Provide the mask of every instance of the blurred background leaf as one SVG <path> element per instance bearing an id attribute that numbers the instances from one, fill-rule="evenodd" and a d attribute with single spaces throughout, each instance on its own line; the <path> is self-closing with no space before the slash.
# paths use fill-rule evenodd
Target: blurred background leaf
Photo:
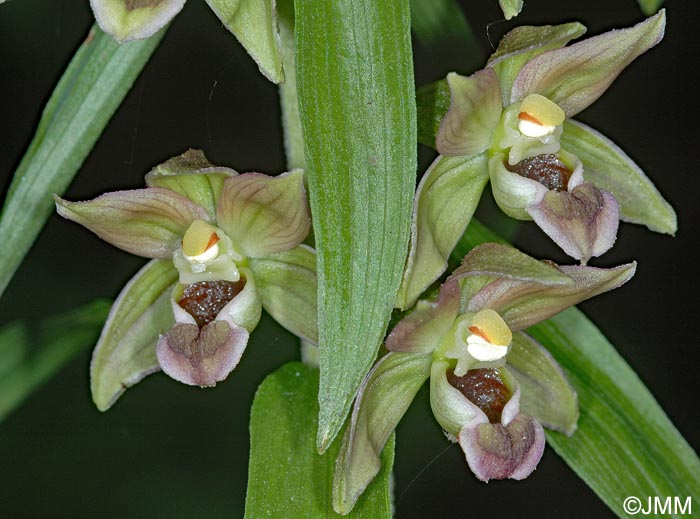
<path id="1" fill-rule="evenodd" d="M 71 311 L 38 321 L 14 322 L 0 327 L 0 422 L 35 390 L 42 386 L 59 370 L 79 353 L 94 346 L 111 305 L 108 300 L 98 300 L 92 303 Z"/>

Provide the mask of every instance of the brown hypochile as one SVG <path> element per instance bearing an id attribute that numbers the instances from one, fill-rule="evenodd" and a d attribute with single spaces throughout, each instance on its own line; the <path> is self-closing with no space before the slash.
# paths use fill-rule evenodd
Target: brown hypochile
<path id="1" fill-rule="evenodd" d="M 500 423 L 502 411 L 512 394 L 503 380 L 498 369 L 470 369 L 464 376 L 456 376 L 453 370 L 447 371 L 447 379 L 450 384 L 457 389 L 470 401 L 482 410 L 488 418 L 490 423 Z"/>
<path id="2" fill-rule="evenodd" d="M 572 172 L 566 165 L 553 154 L 543 154 L 525 159 L 514 165 L 510 165 L 507 161 L 503 162 L 506 169 L 523 177 L 534 180 L 545 186 L 548 190 L 561 191 L 566 190 L 568 186 L 568 182 Z"/>
<path id="3" fill-rule="evenodd" d="M 177 303 L 194 318 L 199 328 L 203 327 L 214 320 L 223 307 L 242 291 L 245 285 L 245 280 L 242 279 L 236 282 L 224 281 L 209 281 L 201 282 L 185 285 L 182 296 Z"/>

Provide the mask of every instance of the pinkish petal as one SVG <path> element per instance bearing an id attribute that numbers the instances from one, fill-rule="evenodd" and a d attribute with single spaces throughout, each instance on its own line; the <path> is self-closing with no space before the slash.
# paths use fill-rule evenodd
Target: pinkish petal
<path id="1" fill-rule="evenodd" d="M 585 266 L 563 266 L 558 269 L 573 280 L 574 284 L 559 286 L 545 286 L 524 281 L 505 279 L 498 279 L 488 284 L 472 297 L 465 311 L 476 312 L 487 307 L 498 312 L 513 332 L 523 330 L 580 302 L 623 285 L 633 276 L 636 269 L 636 262 L 609 269 L 604 269 Z"/>
<path id="2" fill-rule="evenodd" d="M 274 177 L 258 173 L 246 173 L 226 180 L 217 206 L 217 223 L 227 233 L 236 248 L 246 256 L 256 258 L 291 249 L 303 242 L 309 232 L 311 223 L 303 183 L 303 175 L 300 169 Z"/>
<path id="3" fill-rule="evenodd" d="M 163 371 L 174 379 L 186 384 L 207 387 L 215 386 L 217 382 L 224 380 L 237 365 L 246 347 L 249 335 L 245 329 L 234 326 L 225 321 L 214 321 L 199 329 L 195 324 L 177 324 L 159 340 L 156 351 L 157 357 Z"/>
<path id="4" fill-rule="evenodd" d="M 54 195 L 58 213 L 63 217 L 81 224 L 109 243 L 125 251 L 148 258 L 170 258 L 179 245 L 183 235 L 193 221 L 199 219 L 207 221 L 209 217 L 203 208 L 175 192 L 168 189 L 158 188 L 142 189 L 112 192 L 104 194 L 92 200 L 81 202 L 69 202 Z"/>
<path id="5" fill-rule="evenodd" d="M 498 78 L 493 69 L 489 68 L 479 71 L 468 77 L 463 76 L 453 73 L 446 75 L 451 94 L 451 105 L 440 126 L 436 139 L 437 151 L 443 155 L 473 157 L 483 152 L 490 146 L 494 130 L 498 124 L 502 112 L 501 93 Z"/>
<path id="6" fill-rule="evenodd" d="M 577 186 L 571 191 L 548 191 L 542 201 L 527 208 L 527 212 L 545 233 L 570 256 L 586 264 L 591 257 L 599 256 L 611 248 L 615 241 L 619 222 L 619 210 L 617 202 L 611 194 L 589 183 L 584 183 Z"/>
<path id="7" fill-rule="evenodd" d="M 466 426 L 460 431 L 458 439 L 469 466 L 478 479 L 487 482 L 491 479 L 524 479 L 534 471 L 544 451 L 545 440 L 543 428 L 535 419 L 519 413 L 515 418 L 506 425 L 502 424 L 481 423 L 474 426 Z"/>
<path id="8" fill-rule="evenodd" d="M 665 23 L 665 11 L 663 10 L 656 15 L 630 28 L 615 30 L 581 41 L 570 46 L 545 52 L 529 61 L 520 71 L 513 85 L 510 102 L 515 103 L 532 93 L 541 94 L 559 105 L 569 118 L 580 112 L 599 98 L 624 68 L 640 55 L 658 43 L 664 35 Z"/>
<path id="9" fill-rule="evenodd" d="M 435 350 L 438 346 L 443 336 L 449 331 L 459 311 L 460 293 L 458 284 L 454 282 L 442 286 L 437 302 L 419 301 L 413 311 L 396 325 L 386 339 L 386 348 L 391 351 L 418 353 L 426 353 Z"/>

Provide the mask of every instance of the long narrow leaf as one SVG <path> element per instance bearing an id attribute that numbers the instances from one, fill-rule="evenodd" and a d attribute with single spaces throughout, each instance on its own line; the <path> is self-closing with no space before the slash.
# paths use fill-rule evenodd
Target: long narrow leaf
<path id="1" fill-rule="evenodd" d="M 318 413 L 317 393 L 319 376 L 318 370 L 297 362 L 287 364 L 266 378 L 257 391 L 252 410 L 250 427 L 251 447 L 245 519 L 260 519 L 297 518 L 312 519 L 341 518 L 332 509 L 332 481 L 340 442 L 335 442 L 323 456 L 317 454 L 315 444 Z M 382 453 L 382 469 L 347 518 L 354 519 L 391 519 L 391 499 L 390 478 L 394 452 L 392 439 Z"/>
<path id="2" fill-rule="evenodd" d="M 110 308 L 110 301 L 98 300 L 90 304 L 38 323 L 11 323 L 0 329 L 0 422 L 33 391 L 49 380 L 54 374 L 77 354 L 94 345 Z"/>
<path id="3" fill-rule="evenodd" d="M 547 432 L 547 441 L 564 460 L 619 517 L 636 517 L 625 512 L 624 501 L 627 496 L 637 497 L 644 508 L 657 497 L 663 502 L 668 497 L 680 499 L 679 516 L 670 512 L 663 517 L 682 517 L 687 498 L 691 498 L 693 508 L 700 506 L 700 459 L 677 430 L 639 378 L 592 322 L 578 309 L 572 308 L 529 329 L 530 333 L 546 347 L 562 367 L 579 397 L 580 416 L 576 432 L 570 438 L 555 432 Z M 494 241 L 500 238 L 483 226 L 473 221 L 457 248 L 460 254 L 485 241 Z"/>
<path id="4" fill-rule="evenodd" d="M 415 187 L 416 155 L 415 97 L 410 36 L 409 0 L 376 1 L 372 0 L 306 0 L 296 3 L 296 56 L 299 103 L 307 162 L 311 204 L 318 255 L 320 364 L 321 370 L 319 399 L 320 407 L 318 448 L 324 451 L 341 428 L 360 383 L 373 362 L 385 331 L 400 281 L 407 249 L 413 192 Z"/>
<path id="5" fill-rule="evenodd" d="M 53 209 L 52 193 L 62 194 L 70 183 L 112 116 L 162 38 L 164 30 L 147 40 L 119 45 L 95 25 L 69 64 L 46 106 L 34 137 L 14 176 L 0 219 L 0 242 L 4 244 L 0 272 L 0 295 L 4 290 Z"/>

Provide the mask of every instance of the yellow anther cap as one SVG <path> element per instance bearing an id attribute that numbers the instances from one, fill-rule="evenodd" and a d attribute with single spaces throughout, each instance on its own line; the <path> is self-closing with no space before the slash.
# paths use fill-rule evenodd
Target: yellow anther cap
<path id="1" fill-rule="evenodd" d="M 566 117 L 564 111 L 555 103 L 545 97 L 538 94 L 529 94 L 521 103 L 518 117 L 520 132 L 530 137 L 541 137 L 550 133 L 559 125 L 563 123 Z"/>
<path id="2" fill-rule="evenodd" d="M 208 257 L 213 254 L 205 254 L 207 251 L 214 252 L 213 257 L 218 253 L 218 248 L 217 244 L 219 237 L 216 233 L 216 229 L 211 225 L 201 220 L 195 220 L 186 231 L 182 241 L 182 249 L 185 256 L 191 260 L 202 260 L 206 261 L 212 258 L 201 258 L 203 254 Z"/>

